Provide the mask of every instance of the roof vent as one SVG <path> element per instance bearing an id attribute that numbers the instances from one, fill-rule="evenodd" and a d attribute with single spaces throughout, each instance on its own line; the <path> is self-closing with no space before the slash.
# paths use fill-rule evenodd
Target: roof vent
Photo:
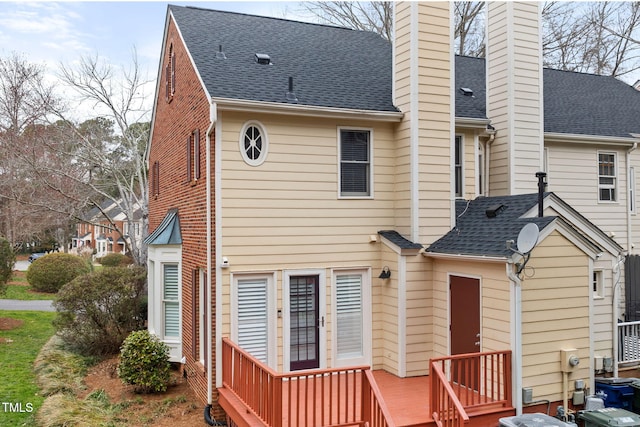
<path id="1" fill-rule="evenodd" d="M 459 89 L 461 93 L 465 96 L 473 96 L 473 90 L 469 88 L 465 87 L 462 87 Z"/>
<path id="2" fill-rule="evenodd" d="M 286 97 L 287 101 L 295 103 L 299 102 L 298 101 L 297 97 L 295 94 L 293 90 L 293 77 L 289 77 L 289 88 L 287 94 L 286 92 Z"/>
<path id="3" fill-rule="evenodd" d="M 488 218 L 493 218 L 497 216 L 501 211 L 505 209 L 505 206 L 502 204 L 496 204 L 491 206 L 490 206 L 486 209 L 485 213 Z"/>
<path id="4" fill-rule="evenodd" d="M 226 56 L 222 48 L 222 45 L 219 45 L 219 50 L 220 51 L 216 52 L 215 58 L 218 59 L 226 59 Z"/>
<path id="5" fill-rule="evenodd" d="M 270 56 L 267 54 L 256 53 L 255 55 L 255 59 L 258 64 L 264 65 L 268 65 L 272 64 Z"/>

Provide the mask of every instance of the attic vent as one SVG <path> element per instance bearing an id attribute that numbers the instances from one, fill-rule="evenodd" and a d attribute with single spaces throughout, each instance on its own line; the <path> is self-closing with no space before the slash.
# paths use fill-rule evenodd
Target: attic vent
<path id="1" fill-rule="evenodd" d="M 295 103 L 298 102 L 297 96 L 296 96 L 294 92 L 293 81 L 293 77 L 289 77 L 289 86 L 287 94 L 286 92 L 286 97 L 287 101 Z"/>
<path id="2" fill-rule="evenodd" d="M 256 53 L 255 56 L 256 61 L 258 64 L 265 65 L 270 65 L 271 63 L 271 59 L 269 55 L 267 54 Z"/>
<path id="3" fill-rule="evenodd" d="M 505 206 L 502 204 L 496 204 L 491 206 L 490 206 L 486 209 L 485 213 L 488 218 L 493 218 L 497 216 L 501 211 L 505 209 Z"/>
<path id="4" fill-rule="evenodd" d="M 226 59 L 226 56 L 222 48 L 222 45 L 219 45 L 219 50 L 220 51 L 216 52 L 215 58 L 218 59 Z"/>
<path id="5" fill-rule="evenodd" d="M 462 87 L 459 89 L 461 93 L 465 96 L 473 96 L 473 90 L 469 88 L 465 87 Z"/>

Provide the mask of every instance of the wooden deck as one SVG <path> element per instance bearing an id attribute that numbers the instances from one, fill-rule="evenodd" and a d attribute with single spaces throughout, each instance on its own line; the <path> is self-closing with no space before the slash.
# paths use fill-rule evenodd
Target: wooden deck
<path id="1" fill-rule="evenodd" d="M 430 383 L 429 376 L 424 376 L 408 378 L 400 378 L 385 371 L 379 370 L 375 370 L 373 374 L 395 425 L 399 427 L 406 426 L 433 425 L 433 420 L 429 410 L 430 394 Z"/>

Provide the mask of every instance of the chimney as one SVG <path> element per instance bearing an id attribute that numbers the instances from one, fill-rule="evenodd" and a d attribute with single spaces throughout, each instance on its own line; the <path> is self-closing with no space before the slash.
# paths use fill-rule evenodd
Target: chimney
<path id="1" fill-rule="evenodd" d="M 535 185 L 531 177 L 542 168 L 542 157 L 544 143 L 542 55 L 540 29 L 540 7 L 538 2 L 487 2 L 488 9 L 487 50 L 486 60 L 487 114 L 497 131 L 495 140 L 491 146 L 489 182 L 490 195 L 506 195 L 535 193 Z"/>
<path id="2" fill-rule="evenodd" d="M 544 208 L 543 204 L 544 198 L 544 193 L 546 189 L 546 184 L 547 184 L 545 180 L 547 175 L 545 172 L 540 171 L 535 174 L 538 179 L 538 217 L 544 217 Z"/>
<path id="3" fill-rule="evenodd" d="M 428 244 L 445 234 L 455 225 L 454 198 L 451 193 L 452 170 L 451 166 L 453 134 L 454 103 L 452 50 L 450 10 L 452 2 L 426 2 L 402 1 L 394 2 L 393 91 L 394 104 L 404 113 L 403 121 L 397 126 L 396 135 L 397 149 L 394 150 L 399 167 L 397 181 L 405 183 L 396 192 L 399 207 L 396 214 L 398 231 L 415 241 Z"/>

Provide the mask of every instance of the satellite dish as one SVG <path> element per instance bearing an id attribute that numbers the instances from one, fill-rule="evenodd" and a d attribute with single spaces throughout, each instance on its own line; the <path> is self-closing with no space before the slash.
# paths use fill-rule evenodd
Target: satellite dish
<path id="1" fill-rule="evenodd" d="M 538 226 L 534 223 L 528 223 L 523 227 L 519 233 L 517 240 L 517 247 L 519 252 L 523 254 L 529 253 L 535 246 L 538 240 L 539 234 L 539 230 Z"/>

